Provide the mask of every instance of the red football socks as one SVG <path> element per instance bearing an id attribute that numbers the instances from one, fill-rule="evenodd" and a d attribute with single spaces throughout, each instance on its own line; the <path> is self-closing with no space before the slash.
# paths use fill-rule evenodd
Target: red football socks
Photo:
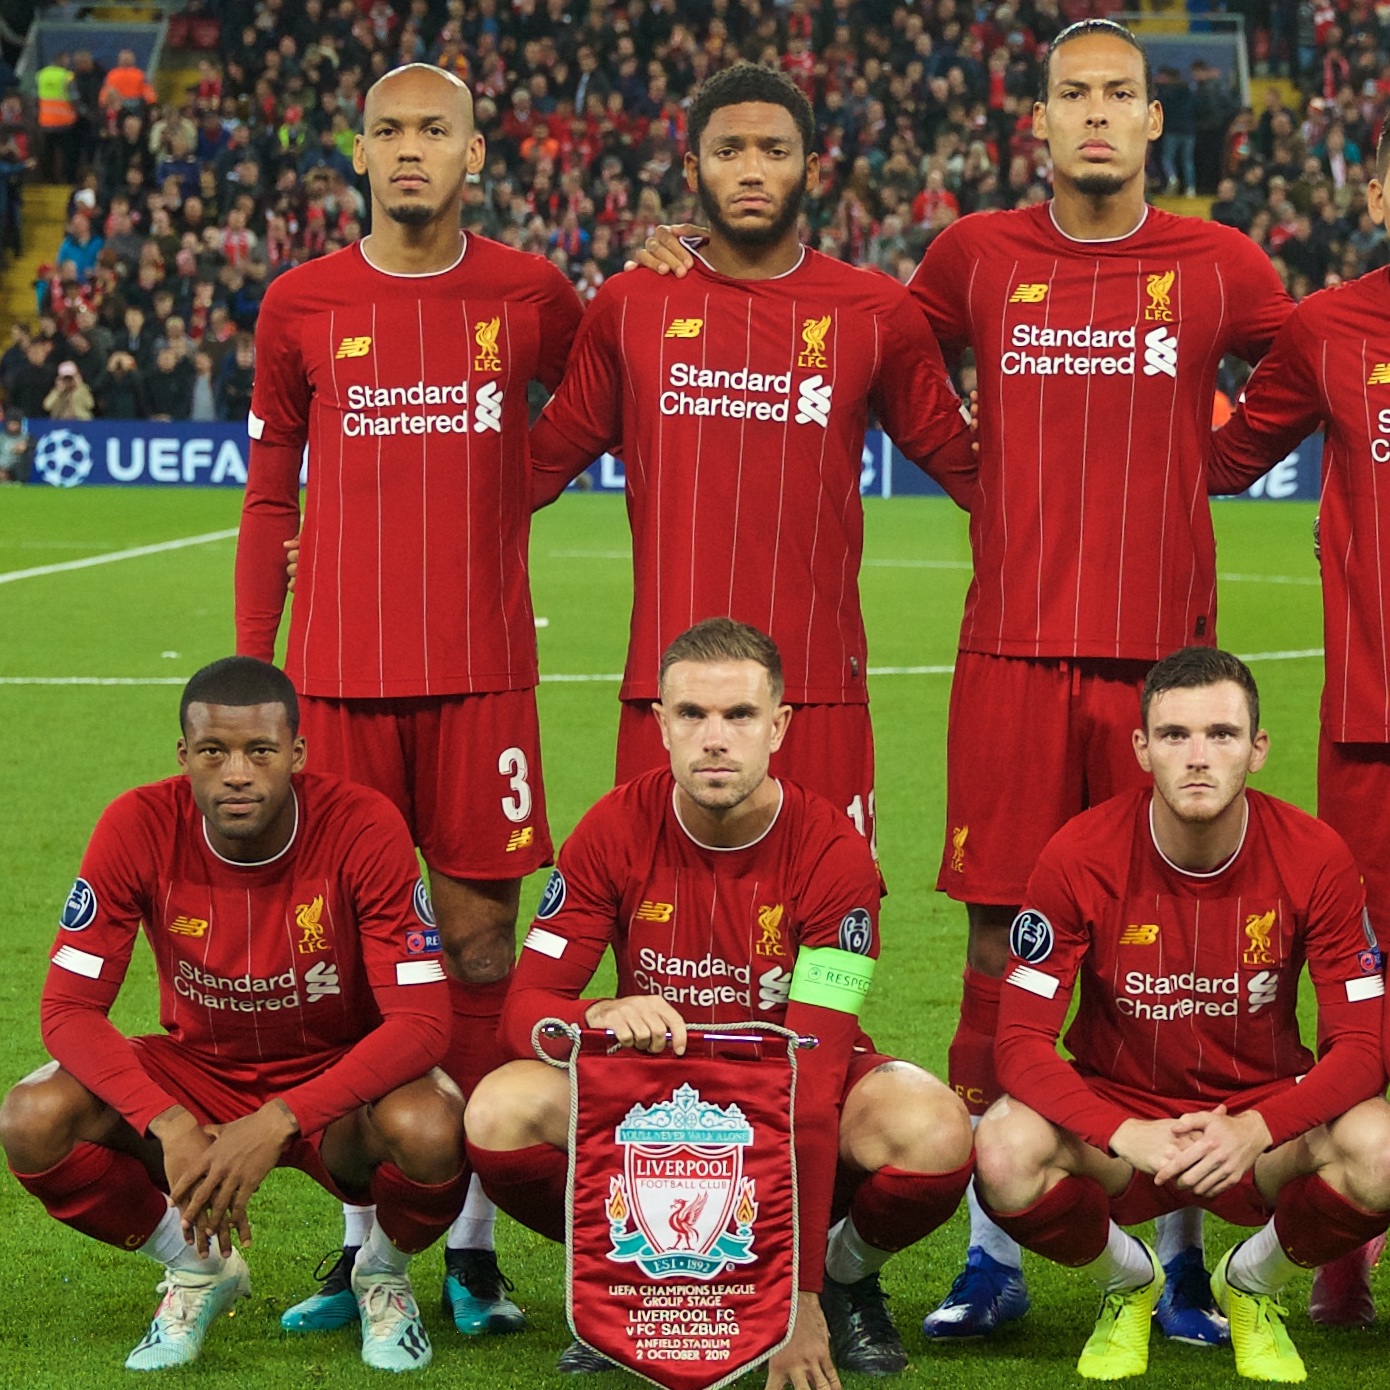
<path id="1" fill-rule="evenodd" d="M 537 1144 L 521 1149 L 504 1151 L 483 1149 L 469 1142 L 467 1148 L 470 1164 L 481 1180 L 485 1192 L 499 1208 L 527 1227 L 554 1241 L 563 1242 L 565 1238 L 565 1197 L 568 1163 L 567 1153 L 548 1144 Z"/>
<path id="2" fill-rule="evenodd" d="M 1100 1184 L 1092 1178 L 1067 1176 L 1029 1207 L 1015 1213 L 1002 1213 L 987 1207 L 986 1212 L 997 1225 L 1022 1246 L 1060 1264 L 1072 1267 L 1087 1265 L 1098 1259 L 1106 1247 L 1110 1228 L 1109 1199 Z"/>
<path id="3" fill-rule="evenodd" d="M 1274 1222 L 1281 1246 L 1292 1262 L 1305 1268 L 1317 1267 L 1350 1253 L 1372 1238 L 1385 1232 L 1390 1223 L 1390 1214 L 1370 1212 L 1356 1206 L 1334 1190 L 1317 1174 L 1310 1174 L 1291 1179 L 1277 1194 Z"/>
<path id="4" fill-rule="evenodd" d="M 852 1200 L 849 1214 L 855 1229 L 865 1244 L 884 1252 L 896 1252 L 915 1244 L 949 1219 L 959 1206 L 973 1169 L 973 1158 L 955 1170 L 939 1174 L 911 1172 L 887 1166 L 870 1175 L 860 1184 Z"/>
<path id="5" fill-rule="evenodd" d="M 51 1216 L 85 1235 L 121 1249 L 136 1250 L 148 1240 L 169 1208 L 165 1194 L 156 1186 L 143 1164 L 133 1157 L 110 1148 L 84 1142 L 78 1143 L 64 1159 L 42 1173 L 30 1175 L 14 1172 L 14 1176 L 25 1189 L 40 1200 Z"/>
<path id="6" fill-rule="evenodd" d="M 967 966 L 964 971 L 964 987 L 958 1027 L 948 1050 L 948 1080 L 972 1116 L 981 1116 L 1000 1093 L 994 1069 L 994 1045 L 998 1022 L 1002 981 Z"/>

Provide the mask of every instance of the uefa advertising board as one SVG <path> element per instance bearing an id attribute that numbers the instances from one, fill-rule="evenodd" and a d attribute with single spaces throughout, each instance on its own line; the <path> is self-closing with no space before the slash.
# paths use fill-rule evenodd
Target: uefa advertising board
<path id="1" fill-rule="evenodd" d="M 245 424 L 134 421 L 86 422 L 37 419 L 25 422 L 35 442 L 29 484 L 65 488 L 81 486 L 245 487 L 249 446 Z M 898 451 L 883 431 L 869 430 L 862 454 L 860 494 L 877 497 L 943 495 L 940 488 Z M 1316 500 L 1319 495 L 1323 436 L 1311 436 L 1241 496 L 1279 500 Z M 622 491 L 626 482 L 621 460 L 605 454 L 572 485 L 572 490 Z"/>

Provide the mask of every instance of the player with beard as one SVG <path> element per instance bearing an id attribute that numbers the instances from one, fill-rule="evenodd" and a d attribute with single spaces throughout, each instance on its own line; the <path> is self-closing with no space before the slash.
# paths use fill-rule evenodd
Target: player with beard
<path id="1" fill-rule="evenodd" d="M 1084 20 L 1063 31 L 1050 47 L 1033 116 L 1034 135 L 1049 145 L 1054 197 L 1046 205 L 964 217 L 934 238 L 911 284 L 949 362 L 973 350 L 979 385 L 979 491 L 970 513 L 974 576 L 966 601 L 948 718 L 946 827 L 938 888 L 967 905 L 968 934 L 960 1021 L 948 1055 L 950 1081 L 977 1117 L 997 1096 L 994 1043 L 1009 930 L 1037 854 L 1068 818 L 1141 777 L 1129 748 L 1133 705 L 1151 662 L 1185 644 L 1215 642 L 1215 548 L 1203 469 L 1217 365 L 1225 352 L 1258 361 L 1292 307 L 1263 251 L 1235 230 L 1146 206 L 1144 162 L 1163 125 L 1145 51 L 1131 32 L 1109 20 Z M 990 1225 L 972 1198 L 971 1246 L 964 1272 L 923 1328 L 932 1337 L 979 1337 L 1028 1310 L 1018 1248 Z M 1170 1281 L 1158 1314 L 1166 1333 L 1194 1342 L 1223 1341 L 1227 1330 L 1214 1313 L 1200 1246 L 1200 1213 L 1166 1219 L 1157 1241 Z M 664 230 L 646 247 L 679 277 L 691 258 Z"/>
<path id="2" fill-rule="evenodd" d="M 967 507 L 974 491 L 970 438 L 930 330 L 903 287 L 883 276 L 853 268 L 802 246 L 797 231 L 802 200 L 819 180 L 812 109 L 803 94 L 784 75 L 740 63 L 705 82 L 689 108 L 685 177 L 708 214 L 712 228 L 689 276 L 677 282 L 632 273 L 607 280 L 586 312 L 563 382 L 532 431 L 537 506 L 547 504 L 597 455 L 611 448 L 625 461 L 634 556 L 634 605 L 618 737 L 617 782 L 667 761 L 652 705 L 661 653 L 676 635 L 706 616 L 729 615 L 769 632 L 782 652 L 788 702 L 797 709 L 797 737 L 773 757 L 772 769 L 830 797 L 873 842 L 873 746 L 867 706 L 866 644 L 858 591 L 864 525 L 859 493 L 863 439 L 871 408 L 900 448 Z"/>
<path id="3" fill-rule="evenodd" d="M 520 880 L 551 859 L 539 757 L 536 644 L 527 570 L 530 505 L 527 386 L 534 379 L 554 389 L 582 310 L 570 284 L 546 261 L 460 232 L 461 189 L 486 159 L 467 86 L 436 67 L 416 63 L 388 73 L 369 90 L 353 165 L 371 183 L 372 231 L 362 242 L 279 276 L 267 292 L 258 321 L 249 472 L 236 565 L 236 637 L 240 652 L 272 660 L 288 584 L 283 545 L 299 528 L 299 471 L 307 444 L 309 478 L 285 666 L 302 698 L 303 726 L 319 767 L 378 789 L 401 809 L 427 864 L 440 942 L 448 968 L 455 1026 L 445 1068 L 465 1093 L 497 1063 L 496 1028 L 512 964 Z M 492 1253 L 492 1207 L 475 1189 L 448 1241 L 444 1301 L 464 1334 L 509 1330 L 523 1323 Z M 371 1214 L 349 1212 L 344 1252 L 319 1293 L 284 1315 L 290 1330 L 330 1329 L 358 1316 L 347 1277 Z"/>

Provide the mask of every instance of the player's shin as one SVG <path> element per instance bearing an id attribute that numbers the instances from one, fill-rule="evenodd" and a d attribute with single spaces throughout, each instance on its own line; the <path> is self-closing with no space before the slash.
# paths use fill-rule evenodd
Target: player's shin
<path id="1" fill-rule="evenodd" d="M 412 1180 L 393 1163 L 383 1162 L 372 1171 L 370 1189 L 376 1203 L 376 1223 L 359 1259 L 359 1265 L 379 1233 L 384 1233 L 395 1247 L 404 1252 L 416 1253 L 428 1247 L 446 1231 L 460 1211 L 467 1191 L 469 1173 L 466 1165 L 453 1177 L 441 1183 L 427 1184 Z"/>
<path id="2" fill-rule="evenodd" d="M 13 1173 L 19 1183 L 42 1203 L 51 1216 L 87 1236 L 122 1249 L 140 1249 L 159 1227 L 169 1209 L 166 1196 L 155 1185 L 145 1167 L 132 1156 L 98 1145 L 79 1142 L 63 1160 L 38 1174 Z"/>
<path id="3" fill-rule="evenodd" d="M 568 1161 L 566 1153 L 550 1144 L 537 1144 L 514 1150 L 492 1150 L 479 1147 L 470 1140 L 467 1145 L 469 1162 L 479 1177 L 486 1192 L 501 1209 L 522 1224 L 551 1240 L 561 1242 L 565 1239 L 565 1196 Z"/>
<path id="4" fill-rule="evenodd" d="M 827 1248 L 826 1272 L 838 1282 L 849 1283 L 878 1271 L 892 1254 L 915 1244 L 948 1220 L 958 1207 L 971 1175 L 973 1160 L 945 1173 L 917 1173 L 886 1167 L 868 1175 L 855 1192 L 848 1215 L 832 1230 Z"/>

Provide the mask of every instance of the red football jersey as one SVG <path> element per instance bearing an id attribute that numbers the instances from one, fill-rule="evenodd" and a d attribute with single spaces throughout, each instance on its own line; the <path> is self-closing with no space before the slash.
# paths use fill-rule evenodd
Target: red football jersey
<path id="1" fill-rule="evenodd" d="M 209 1060 L 256 1065 L 298 1082 L 282 1093 L 306 1134 L 427 1071 L 443 1055 L 451 1020 L 436 931 L 408 829 L 385 796 L 335 777 L 304 773 L 293 780 L 298 819 L 290 845 L 271 861 L 250 865 L 226 861 L 211 848 L 187 779 L 180 776 L 130 791 L 111 803 L 96 826 L 62 916 L 41 1003 L 44 1035 L 51 1056 L 141 1131 L 174 1101 L 144 1074 L 131 1048 L 105 1018 L 123 982 L 138 931 L 143 927 L 159 972 L 161 1024 L 179 1044 Z"/>
<path id="2" fill-rule="evenodd" d="M 853 1015 L 788 999 L 798 948 L 829 947 L 877 958 L 880 880 L 867 844 L 843 813 L 827 800 L 785 781 L 778 816 L 757 843 L 735 850 L 704 847 L 687 834 L 674 809 L 675 784 L 669 770 L 654 770 L 610 792 L 587 813 L 564 846 L 522 950 L 503 1015 L 503 1043 L 514 1056 L 532 1056 L 531 1028 L 546 1016 L 580 1023 L 591 1000 L 579 998 L 610 945 L 618 967 L 618 997 L 654 993 L 670 1001 L 688 1024 L 763 1021 L 820 1037 L 821 1045 L 800 1055 L 796 1121 L 802 1191 L 803 1273 L 803 1288 L 818 1288 L 837 1151 L 838 1104 L 852 1050 L 874 1050 Z"/>
<path id="3" fill-rule="evenodd" d="M 1031 876 L 1023 909 L 1013 925 L 995 1058 L 1006 1092 L 1103 1150 L 1128 1111 L 1095 1095 L 1083 1079 L 1091 1075 L 1143 1095 L 1174 1099 L 1174 1114 L 1223 1101 L 1240 1110 L 1242 1096 L 1275 1082 L 1302 1081 L 1257 1104 L 1276 1144 L 1306 1132 L 1385 1088 L 1379 1043 L 1384 984 L 1358 873 L 1345 845 L 1332 829 L 1285 802 L 1249 790 L 1247 831 L 1234 858 L 1218 871 L 1197 875 L 1176 868 L 1159 853 L 1150 827 L 1151 790 L 1118 796 L 1072 819 L 1049 843 Z M 1297 1017 L 1298 982 L 1305 961 L 1317 996 L 1323 1057 L 1317 1063 L 1300 1038 Z M 1065 1040 L 1075 1060 L 1074 1069 L 1057 1056 L 1056 1043 L 1078 978 L 1081 984 L 1079 1009 Z"/>
<path id="4" fill-rule="evenodd" d="M 621 699 L 654 699 L 660 654 L 674 637 L 703 618 L 727 614 L 771 634 L 781 650 L 788 700 L 798 703 L 858 703 L 866 700 L 866 644 L 858 590 L 864 526 L 859 492 L 864 435 L 871 407 L 903 452 L 929 469 L 958 501 L 969 502 L 975 469 L 966 428 L 932 334 L 901 285 L 806 249 L 796 268 L 774 279 L 736 280 L 717 274 L 701 259 L 683 281 L 634 272 L 606 280 L 588 310 L 561 387 L 533 431 L 537 505 L 553 499 L 579 470 L 609 448 L 624 459 L 633 539 L 634 601 L 630 642 Z M 954 447 L 928 465 L 928 457 L 947 444 Z"/>
<path id="5" fill-rule="evenodd" d="M 253 442 L 237 560 L 236 615 L 238 651 L 271 660 L 286 589 L 284 542 L 298 526 L 299 452 L 308 445 L 308 488 L 285 668 L 303 694 L 341 698 L 434 695 L 526 688 L 537 681 L 536 643 L 527 572 L 530 506 L 527 387 L 533 378 L 554 389 L 582 311 L 572 287 L 549 262 L 470 235 L 453 269 L 423 277 L 388 274 L 371 267 L 358 244 L 290 271 L 269 286 L 258 321 L 256 378 L 249 427 Z"/>
<path id="6" fill-rule="evenodd" d="M 1214 437 L 1213 488 L 1239 492 L 1321 425 L 1325 428 L 1320 528 L 1326 657 L 1321 721 L 1334 741 L 1390 743 L 1390 480 L 1390 270 L 1380 269 L 1352 282 L 1310 296 L 1299 305 L 1248 384 L 1232 419 Z"/>
<path id="7" fill-rule="evenodd" d="M 932 242 L 911 284 L 950 361 L 971 347 L 979 374 L 979 495 L 970 512 L 974 575 L 965 604 L 960 647 L 993 655 L 1153 660 L 1187 644 L 1214 642 L 1216 606 L 1215 553 L 1204 466 L 1218 363 L 1227 351 L 1253 362 L 1262 355 L 1292 306 L 1265 254 L 1240 232 L 1149 207 L 1139 228 L 1122 239 L 1080 242 L 1063 235 L 1043 204 L 1024 210 L 975 214 L 952 224 Z"/>

